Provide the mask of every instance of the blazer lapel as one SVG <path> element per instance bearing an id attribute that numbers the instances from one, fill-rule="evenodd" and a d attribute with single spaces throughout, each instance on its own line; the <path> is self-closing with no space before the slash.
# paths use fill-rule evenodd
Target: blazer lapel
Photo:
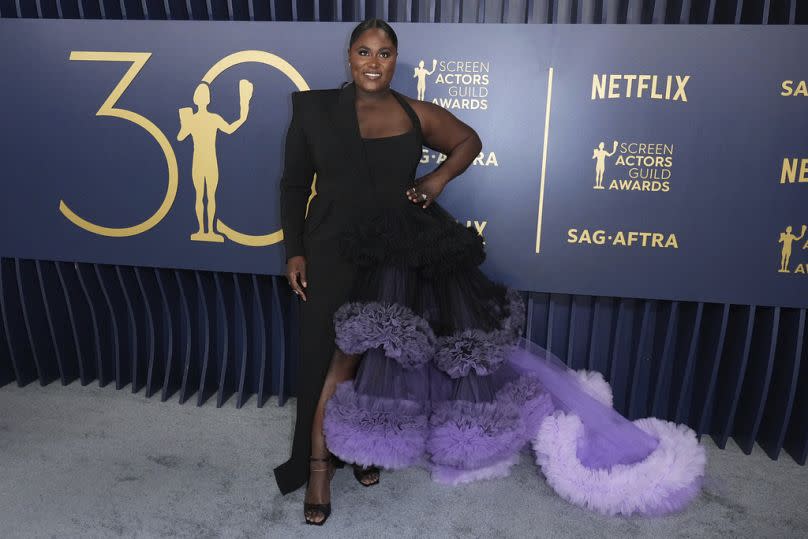
<path id="1" fill-rule="evenodd" d="M 351 83 L 341 89 L 335 108 L 332 115 L 332 120 L 337 130 L 338 138 L 344 147 L 347 159 L 354 165 L 360 185 L 369 185 L 370 176 L 363 144 L 361 139 L 355 107 L 355 85 Z"/>

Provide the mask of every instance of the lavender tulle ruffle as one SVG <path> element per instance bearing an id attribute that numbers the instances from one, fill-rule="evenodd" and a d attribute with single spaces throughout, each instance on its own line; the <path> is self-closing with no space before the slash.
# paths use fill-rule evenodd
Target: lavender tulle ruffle
<path id="1" fill-rule="evenodd" d="M 495 346 L 452 347 L 457 359 L 453 368 L 446 368 L 446 348 L 469 333 L 462 332 L 453 340 L 431 336 L 426 322 L 410 311 L 387 305 L 346 305 L 338 319 L 338 342 L 357 343 L 355 350 L 376 346 L 363 362 L 358 384 L 352 381 L 341 383 L 326 408 L 325 433 L 330 451 L 347 462 L 398 469 L 414 465 L 426 466 L 435 481 L 453 485 L 508 475 L 522 448 L 531 445 L 549 485 L 569 502 L 606 514 L 633 514 L 658 515 L 679 511 L 698 494 L 705 467 L 705 454 L 691 429 L 653 419 L 630 422 L 611 408 L 611 389 L 600 373 L 568 370 L 561 362 L 536 345 L 522 339 L 507 339 L 499 332 Z M 402 361 L 401 357 L 420 359 Z"/>
<path id="2" fill-rule="evenodd" d="M 432 356 L 436 339 L 428 322 L 415 314 L 408 308 L 395 303 L 385 304 L 376 302 L 364 303 L 355 302 L 345 304 L 338 309 L 334 316 L 337 346 L 347 354 L 360 354 L 371 348 L 382 347 L 386 356 L 395 359 L 405 368 L 415 368 L 427 362 Z"/>

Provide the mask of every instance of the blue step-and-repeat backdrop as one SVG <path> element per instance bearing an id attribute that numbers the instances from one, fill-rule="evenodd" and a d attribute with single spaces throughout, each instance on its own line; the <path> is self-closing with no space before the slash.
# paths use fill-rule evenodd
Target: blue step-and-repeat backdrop
<path id="1" fill-rule="evenodd" d="M 792 27 L 445 25 L 395 24 L 400 43 L 394 87 L 405 94 L 442 105 L 478 131 L 484 148 L 470 169 L 451 183 L 439 200 L 457 219 L 486 237 L 488 274 L 519 289 L 565 293 L 807 307 L 808 291 L 808 58 L 805 54 L 806 28 Z M 337 87 L 348 78 L 345 53 L 352 23 L 229 23 L 1 20 L 0 25 L 0 115 L 2 119 L 0 256 L 273 274 L 283 273 L 283 234 L 279 227 L 278 186 L 292 90 Z M 438 165 L 445 156 L 425 147 L 421 172 Z"/>

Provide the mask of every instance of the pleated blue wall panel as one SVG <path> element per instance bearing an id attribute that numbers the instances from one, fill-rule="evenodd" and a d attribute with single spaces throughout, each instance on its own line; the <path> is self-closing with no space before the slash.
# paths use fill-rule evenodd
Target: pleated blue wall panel
<path id="1" fill-rule="evenodd" d="M 0 385 L 58 382 L 107 385 L 168 399 L 202 404 L 214 397 L 217 407 L 229 402 L 238 408 L 251 401 L 262 407 L 273 394 L 281 405 L 293 394 L 296 369 L 298 306 L 283 277 L 1 258 L 0 267 Z M 524 334 L 573 367 L 601 371 L 614 387 L 616 408 L 631 418 L 652 415 L 690 424 L 700 435 L 710 435 L 722 448 L 731 438 L 748 454 L 757 442 L 773 460 L 784 451 L 802 465 L 808 455 L 808 317 L 803 309 L 581 296 L 533 292 L 524 294 L 529 310 Z M 571 24 L 803 24 L 808 22 L 808 3 L 793 0 L 157 0 L 0 0 L 0 18 L 75 18 L 141 20 L 358 21 L 372 15 L 400 22 Z"/>

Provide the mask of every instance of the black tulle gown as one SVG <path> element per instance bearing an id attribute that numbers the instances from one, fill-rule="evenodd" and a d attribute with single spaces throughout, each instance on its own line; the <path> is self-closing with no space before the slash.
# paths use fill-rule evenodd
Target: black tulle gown
<path id="1" fill-rule="evenodd" d="M 704 451 L 689 428 L 654 419 L 629 422 L 611 408 L 611 389 L 598 373 L 572 371 L 539 347 L 520 338 L 525 311 L 521 295 L 488 279 L 479 268 L 485 257 L 482 237 L 459 223 L 435 202 L 425 210 L 405 198 L 405 191 L 413 185 L 423 143 L 417 116 L 401 96 L 395 95 L 413 122 L 412 131 L 399 135 L 362 141 L 372 181 L 368 208 L 340 242 L 340 252 L 359 268 L 350 300 L 335 313 L 336 345 L 345 353 L 362 355 L 356 379 L 339 385 L 326 407 L 325 432 L 328 448 L 344 461 L 393 469 L 417 465 L 425 467 L 437 482 L 455 484 L 507 475 L 523 448 L 531 447 L 547 481 L 560 495 L 576 504 L 609 514 L 662 514 L 681 509 L 697 494 L 704 469 Z"/>

